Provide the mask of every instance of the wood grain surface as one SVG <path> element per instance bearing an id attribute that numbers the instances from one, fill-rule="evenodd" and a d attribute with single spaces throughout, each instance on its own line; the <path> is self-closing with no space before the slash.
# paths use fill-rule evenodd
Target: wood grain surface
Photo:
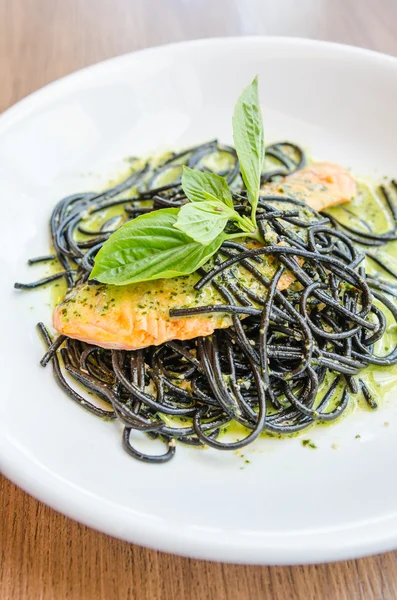
<path id="1" fill-rule="evenodd" d="M 100 600 L 104 599 L 147 600 L 323 600 L 395 600 L 397 596 L 397 553 L 329 565 L 297 567 L 245 567 L 185 559 L 149 550 L 116 540 L 73 522 L 33 499 L 0 476 L 0 600 Z M 397 55 L 397 0 L 0 0 L 0 112 L 40 86 L 77 69 L 118 54 L 172 41 L 224 35 L 288 35 L 330 40 L 362 46 Z"/>

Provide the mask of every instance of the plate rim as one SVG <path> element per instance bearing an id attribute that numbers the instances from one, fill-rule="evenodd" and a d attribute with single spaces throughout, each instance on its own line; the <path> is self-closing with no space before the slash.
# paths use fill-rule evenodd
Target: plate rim
<path id="1" fill-rule="evenodd" d="M 0 462 L 2 474 L 30 495 L 73 520 L 115 537 L 147 547 L 188 557 L 246 564 L 265 564 L 270 565 L 320 563 L 359 557 L 397 548 L 397 514 L 381 519 L 391 524 L 375 534 L 371 530 L 376 521 L 348 527 L 334 528 L 333 532 L 339 532 L 339 538 L 329 545 L 322 543 L 324 531 L 311 532 L 301 535 L 294 533 L 296 541 L 291 545 L 291 533 L 286 544 L 275 539 L 284 536 L 271 534 L 242 543 L 241 538 L 236 545 L 226 535 L 222 540 L 207 537 L 201 533 L 194 536 L 175 531 L 165 525 L 150 522 L 148 517 L 131 519 L 132 513 L 128 511 L 129 526 L 128 531 L 123 530 L 123 511 L 113 520 L 108 518 L 110 501 L 95 496 L 95 512 L 84 497 L 92 494 L 58 477 L 54 472 L 46 472 L 42 465 L 36 466 L 36 470 L 26 470 L 26 464 L 33 459 L 25 458 L 19 449 L 0 436 Z M 320 49 L 325 51 L 369 59 L 391 64 L 397 70 L 397 58 L 387 54 L 346 44 L 296 37 L 274 36 L 227 36 L 196 39 L 154 46 L 116 56 L 90 65 L 51 82 L 23 98 L 0 115 L 0 137 L 11 126 L 47 101 L 62 94 L 63 89 L 84 76 L 118 64 L 134 60 L 143 54 L 148 55 L 185 47 L 209 45 L 247 44 L 297 46 Z M 345 536 L 340 537 L 340 531 L 350 532 L 355 529 L 361 531 L 364 536 L 346 540 Z M 310 539 L 311 546 L 304 545 Z M 56 486 L 51 485 L 56 479 Z"/>

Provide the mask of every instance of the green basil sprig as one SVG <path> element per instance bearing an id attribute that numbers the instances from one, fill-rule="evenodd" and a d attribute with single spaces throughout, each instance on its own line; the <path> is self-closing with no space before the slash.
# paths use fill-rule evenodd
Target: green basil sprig
<path id="1" fill-rule="evenodd" d="M 245 238 L 249 237 L 261 241 L 256 222 L 256 212 L 260 190 L 260 179 L 265 153 L 263 127 L 258 94 L 257 77 L 242 94 L 236 105 L 233 118 L 233 134 L 241 172 L 251 207 L 251 218 L 240 214 L 235 210 L 231 191 L 225 178 L 215 174 L 183 167 L 182 188 L 189 202 L 179 209 L 161 209 L 138 217 L 130 221 L 110 236 L 97 254 L 90 277 L 106 284 L 123 285 L 162 278 L 171 278 L 192 273 L 206 263 L 226 239 Z M 233 223 L 234 233 L 225 233 L 228 223 Z"/>

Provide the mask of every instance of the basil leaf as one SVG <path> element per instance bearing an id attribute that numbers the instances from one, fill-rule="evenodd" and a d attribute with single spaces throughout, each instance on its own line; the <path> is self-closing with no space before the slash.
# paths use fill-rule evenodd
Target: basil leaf
<path id="1" fill-rule="evenodd" d="M 217 251 L 226 236 L 222 234 L 214 239 L 211 244 L 205 246 L 195 241 L 183 232 L 173 227 L 177 221 L 179 209 L 173 208 L 159 210 L 142 215 L 127 223 L 108 238 L 96 256 L 90 279 L 95 279 L 103 283 L 118 285 L 123 285 L 162 278 L 171 278 L 192 273 L 208 261 L 211 256 Z"/>
<path id="2" fill-rule="evenodd" d="M 235 211 L 218 201 L 201 201 L 203 202 L 190 203 L 186 204 L 180 209 L 175 228 L 184 232 L 196 241 L 205 245 L 211 243 L 224 229 L 229 219 L 236 215 Z"/>
<path id="3" fill-rule="evenodd" d="M 260 179 L 264 161 L 265 151 L 263 125 L 259 102 L 258 89 L 258 81 L 257 76 L 250 85 L 243 92 L 237 102 L 233 117 L 233 136 L 236 149 L 240 164 L 240 169 L 242 177 L 248 193 L 248 198 L 252 208 L 252 219 L 254 222 L 260 189 Z"/>
<path id="4" fill-rule="evenodd" d="M 184 166 L 182 177 L 182 187 L 185 194 L 191 202 L 216 201 L 221 201 L 232 209 L 234 208 L 232 196 L 226 180 L 222 177 L 213 173 L 200 171 Z"/>

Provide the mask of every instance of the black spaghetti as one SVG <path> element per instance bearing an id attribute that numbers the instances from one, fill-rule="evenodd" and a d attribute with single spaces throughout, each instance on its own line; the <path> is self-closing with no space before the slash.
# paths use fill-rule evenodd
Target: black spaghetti
<path id="1" fill-rule="evenodd" d="M 397 344 L 387 353 L 377 351 L 377 343 L 386 334 L 387 316 L 397 322 L 397 284 L 390 281 L 397 273 L 374 254 L 372 249 L 397 239 L 397 183 L 381 187 L 385 212 L 392 225 L 386 233 L 377 233 L 363 220 L 355 227 L 344 224 L 331 215 L 321 214 L 295 198 L 287 195 L 261 196 L 257 212 L 259 227 L 266 245 L 251 248 L 235 242 L 224 242 L 212 263 L 201 268 L 196 290 L 211 286 L 223 300 L 219 305 L 172 309 L 170 316 L 176 318 L 215 313 L 230 315 L 232 327 L 216 330 L 213 335 L 185 341 L 173 341 L 135 351 L 109 350 L 61 335 L 53 340 L 42 322 L 37 326 L 47 347 L 42 366 L 52 362 L 55 378 L 68 396 L 83 408 L 101 418 L 120 421 L 124 427 L 122 441 L 125 449 L 133 458 L 152 463 L 166 462 L 175 455 L 177 441 L 194 447 L 205 445 L 221 450 L 236 450 L 248 445 L 264 432 L 275 435 L 292 434 L 317 423 L 334 421 L 345 411 L 354 395 L 360 393 L 371 409 L 378 405 L 360 374 L 368 365 L 389 366 L 397 363 Z M 32 289 L 59 279 L 65 279 L 68 292 L 87 282 L 97 252 L 115 229 L 136 216 L 165 207 L 180 207 L 186 200 L 180 184 L 182 164 L 209 171 L 217 163 L 232 189 L 235 208 L 242 214 L 249 214 L 249 205 L 239 174 L 239 164 L 235 150 L 214 140 L 153 163 L 140 164 L 125 181 L 101 193 L 82 193 L 63 198 L 54 208 L 50 221 L 51 240 L 54 254 L 30 260 L 31 264 L 57 259 L 61 270 L 57 273 L 30 284 L 15 283 L 17 289 Z M 267 147 L 266 152 L 273 162 L 262 174 L 262 184 L 275 181 L 302 168 L 306 161 L 304 151 L 294 143 L 282 142 Z M 160 438 L 165 444 L 164 455 L 146 455 L 134 448 L 133 431 L 146 433 L 150 438 Z M 66 374 L 104 402 L 107 408 L 101 408 L 71 386 Z M 225 440 L 224 432 L 232 422 L 242 425 L 246 435 L 237 441 Z M 267 278 L 259 267 L 264 257 L 271 257 L 277 266 L 272 276 Z M 384 280 L 377 271 L 367 275 L 364 264 L 367 256 L 390 276 Z M 234 274 L 236 266 L 256 282 L 255 290 Z M 280 290 L 277 283 L 288 273 L 292 281 L 287 289 Z M 92 221 L 97 218 L 98 226 L 87 226 L 87 215 Z M 107 217 L 117 206 L 119 212 Z"/>

